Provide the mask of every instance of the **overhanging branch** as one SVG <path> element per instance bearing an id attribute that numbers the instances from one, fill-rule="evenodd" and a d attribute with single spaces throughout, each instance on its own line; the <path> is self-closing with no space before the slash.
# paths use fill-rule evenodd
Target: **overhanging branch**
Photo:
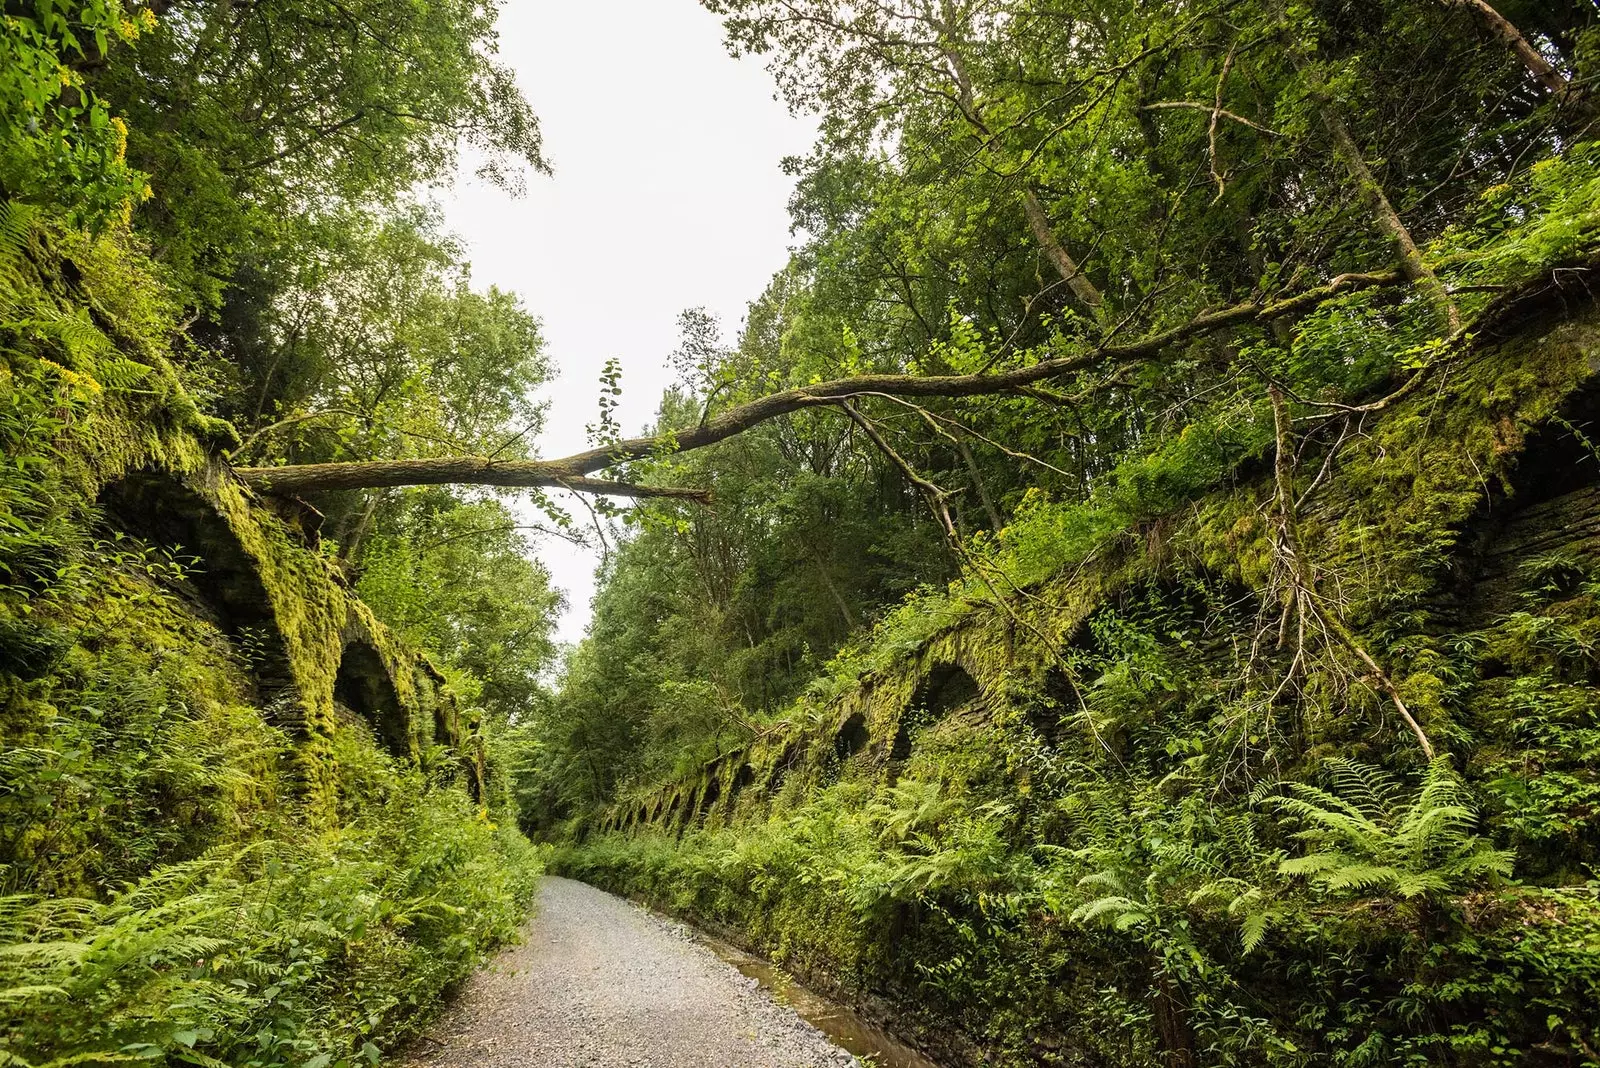
<path id="1" fill-rule="evenodd" d="M 709 500 L 711 491 L 697 488 L 655 487 L 590 478 L 595 472 L 653 456 L 703 448 L 735 436 L 773 418 L 874 393 L 903 397 L 964 397 L 1026 392 L 1038 383 L 1100 365 L 1149 361 L 1182 342 L 1228 329 L 1303 313 L 1330 299 L 1358 289 L 1406 284 L 1409 280 L 1399 271 L 1340 275 L 1324 285 L 1271 303 L 1247 302 L 1199 315 L 1185 324 L 1132 343 L 1100 346 L 1078 354 L 1002 371 L 940 376 L 885 374 L 853 376 L 783 391 L 731 408 L 688 429 L 630 439 L 551 460 L 500 461 L 479 457 L 462 457 L 237 468 L 236 473 L 251 486 L 265 492 L 283 495 L 416 485 L 469 484 L 515 487 L 555 487 L 602 495 Z"/>
<path id="2" fill-rule="evenodd" d="M 526 488 L 555 488 L 601 496 L 684 499 L 708 504 L 712 499 L 712 490 L 695 487 L 659 487 L 570 474 L 543 461 L 495 461 L 480 457 L 455 457 L 451 458 L 372 461 L 238 468 L 235 473 L 253 488 L 266 493 L 286 496 L 347 490 L 429 485 L 462 484 Z"/>

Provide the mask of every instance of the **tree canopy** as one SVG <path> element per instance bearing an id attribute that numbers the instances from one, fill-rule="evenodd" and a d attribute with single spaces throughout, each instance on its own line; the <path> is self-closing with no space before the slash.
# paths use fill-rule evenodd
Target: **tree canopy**
<path id="1" fill-rule="evenodd" d="M 1367 416 L 1447 374 L 1492 304 L 1585 248 L 1579 232 L 1587 178 L 1552 198 L 1551 168 L 1587 167 L 1568 151 L 1593 122 L 1582 64 L 1595 17 L 1586 7 L 1436 2 L 1136 4 L 982 0 L 854 5 L 821 0 L 706 0 L 724 20 L 731 50 L 765 57 L 788 104 L 822 119 L 815 150 L 788 163 L 799 184 L 791 207 L 801 247 L 756 303 L 736 344 L 724 346 L 702 316 L 686 316 L 678 386 L 652 434 L 521 466 L 462 459 L 430 469 L 293 468 L 242 472 L 252 482 L 289 489 L 328 480 L 468 478 L 529 486 L 617 477 L 619 493 L 714 490 L 711 508 L 663 500 L 642 504 L 603 584 L 593 631 L 564 682 L 560 750 L 618 762 L 599 779 L 648 781 L 674 762 L 708 758 L 798 691 L 830 654 L 909 590 L 985 564 L 996 546 L 1099 507 L 1105 524 L 1160 514 L 1274 440 L 1269 386 L 1293 398 L 1293 418 L 1321 448 L 1345 440 Z M 635 726 L 602 742 L 579 742 L 580 726 L 624 709 Z M 996 568 L 988 581 L 1007 591 L 1031 569 Z M 1044 541 L 1024 551 L 1060 558 Z"/>

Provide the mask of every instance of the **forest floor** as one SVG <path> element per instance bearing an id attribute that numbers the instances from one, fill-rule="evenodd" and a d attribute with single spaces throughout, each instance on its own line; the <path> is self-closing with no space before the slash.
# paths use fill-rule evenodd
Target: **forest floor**
<path id="1" fill-rule="evenodd" d="M 618 897 L 572 880 L 548 877 L 542 885 L 535 917 L 525 929 L 523 942 L 498 956 L 466 984 L 440 1019 L 401 1062 L 411 1068 L 698 1068 L 711 1065 L 739 1068 L 835 1068 L 856 1063 L 853 1057 L 687 934 L 684 929 Z"/>

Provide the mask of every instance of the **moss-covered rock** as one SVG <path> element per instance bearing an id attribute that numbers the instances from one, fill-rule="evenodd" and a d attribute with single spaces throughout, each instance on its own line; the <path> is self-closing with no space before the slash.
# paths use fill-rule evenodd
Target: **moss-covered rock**
<path id="1" fill-rule="evenodd" d="M 0 1062 L 97 1063 L 126 1060 L 282 1065 L 349 1063 L 416 1032 L 441 994 L 521 924 L 539 867 L 527 842 L 485 802 L 483 743 L 436 666 L 389 631 L 349 589 L 292 511 L 259 499 L 231 474 L 221 452 L 238 440 L 228 425 L 203 415 L 169 349 L 178 332 L 160 287 L 126 234 L 93 239 L 34 223 L 21 245 L 0 243 L 0 661 Z"/>

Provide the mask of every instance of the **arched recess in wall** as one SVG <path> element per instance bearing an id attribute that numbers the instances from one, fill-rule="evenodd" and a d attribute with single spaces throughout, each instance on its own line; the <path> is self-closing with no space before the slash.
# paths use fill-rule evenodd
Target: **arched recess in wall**
<path id="1" fill-rule="evenodd" d="M 1029 725 L 1045 743 L 1053 748 L 1060 745 L 1068 733 L 1067 721 L 1079 707 L 1081 699 L 1075 686 L 1065 670 L 1059 666 L 1052 666 L 1044 674 L 1040 688 L 1040 700 L 1031 700 L 1026 705 L 1025 716 Z"/>
<path id="2" fill-rule="evenodd" d="M 741 762 L 736 771 L 730 784 L 727 805 L 728 812 L 732 812 L 740 794 L 754 779 L 754 772 L 748 762 Z"/>
<path id="3" fill-rule="evenodd" d="M 364 641 L 352 640 L 345 644 L 335 681 L 334 699 L 337 704 L 356 714 L 370 726 L 380 743 L 391 755 L 405 759 L 411 757 L 411 746 L 409 717 L 401 701 L 393 680 L 378 650 Z"/>
<path id="4" fill-rule="evenodd" d="M 835 732 L 833 740 L 833 752 L 836 759 L 841 762 L 861 751 L 869 742 L 869 734 L 864 715 L 858 712 L 850 715 Z"/>
<path id="5" fill-rule="evenodd" d="M 1559 414 L 1528 434 L 1515 462 L 1509 488 L 1490 494 L 1465 528 L 1459 543 L 1458 581 L 1439 608 L 1452 624 L 1471 628 L 1521 606 L 1521 595 L 1540 587 L 1559 597 L 1572 594 L 1587 576 L 1600 576 L 1600 421 L 1600 382 L 1593 381 L 1570 398 Z"/>
<path id="6" fill-rule="evenodd" d="M 305 725 L 288 655 L 269 594 L 261 578 L 259 566 L 222 514 L 205 495 L 175 476 L 159 472 L 135 472 L 103 488 L 97 503 L 118 528 L 170 553 L 184 565 L 184 575 L 159 575 L 160 583 L 184 600 L 197 615 L 212 622 L 232 640 L 247 664 L 256 687 L 258 701 L 278 726 L 297 728 Z"/>
<path id="7" fill-rule="evenodd" d="M 717 802 L 721 795 L 722 787 L 718 771 L 713 768 L 701 797 L 700 804 L 696 814 L 709 815 L 714 809 Z"/>
<path id="8" fill-rule="evenodd" d="M 904 761 L 910 757 L 915 733 L 918 729 L 941 721 L 954 713 L 974 705 L 981 700 L 981 688 L 968 672 L 957 663 L 941 663 L 933 666 L 915 690 L 905 710 L 899 718 L 890 752 L 890 761 Z"/>
<path id="9" fill-rule="evenodd" d="M 791 771 L 802 755 L 802 747 L 799 741 L 790 741 L 783 748 L 773 764 L 765 785 L 764 790 L 768 795 L 775 795 L 782 787 Z"/>

